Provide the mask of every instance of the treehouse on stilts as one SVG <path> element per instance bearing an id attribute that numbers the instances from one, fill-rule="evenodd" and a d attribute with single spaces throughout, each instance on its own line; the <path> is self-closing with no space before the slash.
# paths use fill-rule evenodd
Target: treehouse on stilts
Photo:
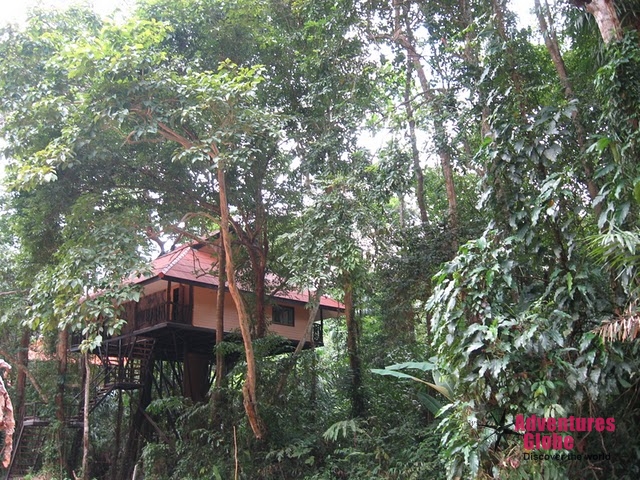
<path id="1" fill-rule="evenodd" d="M 154 399 L 181 395 L 197 403 L 205 400 L 213 382 L 216 356 L 214 350 L 218 336 L 227 341 L 241 343 L 237 310 L 229 294 L 224 296 L 223 331 L 217 332 L 218 292 L 221 287 L 218 276 L 219 240 L 192 242 L 161 255 L 152 262 L 150 275 L 130 280 L 142 288 L 142 296 L 138 302 L 129 302 L 124 305 L 122 315 L 126 323 L 117 335 L 106 338 L 90 353 L 92 369 L 89 404 L 85 406 L 78 395 L 76 413 L 69 414 L 69 424 L 79 428 L 86 407 L 91 412 L 111 396 L 118 401 L 118 417 L 114 423 L 116 441 L 121 442 L 122 393 L 129 393 L 130 423 L 126 446 L 114 445 L 114 452 L 124 452 L 124 459 L 112 458 L 105 470 L 114 468 L 117 461 L 121 466 L 118 475 L 129 474 L 141 450 L 144 435 L 153 436 L 156 425 L 145 409 Z M 328 297 L 321 297 L 316 317 L 310 321 L 307 306 L 313 294 L 283 289 L 282 285 L 267 301 L 268 331 L 284 338 L 275 354 L 290 351 L 310 332 L 309 338 L 304 338 L 305 348 L 323 345 L 323 323 L 325 319 L 337 317 L 343 310 L 342 304 Z M 18 474 L 17 468 L 26 469 L 17 444 L 13 470 L 9 469 L 7 479 Z M 225 361 L 227 371 L 240 355 L 226 355 Z M 71 352 L 79 350 L 80 338 L 72 337 Z M 268 275 L 267 283 L 278 286 L 280 279 Z M 244 292 L 249 298 L 253 293 L 248 287 Z M 26 423 L 38 424 L 35 418 Z"/>

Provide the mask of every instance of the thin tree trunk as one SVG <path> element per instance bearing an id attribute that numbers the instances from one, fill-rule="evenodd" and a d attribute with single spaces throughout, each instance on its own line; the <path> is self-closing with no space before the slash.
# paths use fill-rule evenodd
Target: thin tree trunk
<path id="1" fill-rule="evenodd" d="M 243 340 L 247 365 L 247 373 L 243 389 L 243 401 L 248 420 L 255 437 L 261 440 L 265 435 L 265 429 L 258 412 L 258 404 L 256 388 L 257 380 L 256 365 L 252 342 L 248 313 L 240 291 L 237 285 L 234 259 L 229 231 L 230 215 L 227 201 L 226 184 L 223 158 L 218 157 L 215 151 L 211 153 L 214 160 L 217 156 L 218 167 L 218 178 L 220 202 L 222 238 L 226 257 L 226 272 L 230 293 L 236 306 L 240 328 Z"/>
<path id="2" fill-rule="evenodd" d="M 152 397 L 153 375 L 154 362 L 152 360 L 148 365 L 145 374 L 142 388 L 139 392 L 139 397 L 137 401 L 132 398 L 130 404 L 129 417 L 130 421 L 127 442 L 123 452 L 123 458 L 121 464 L 119 478 L 130 478 L 137 465 L 136 460 L 139 456 L 141 448 L 141 441 L 145 436 L 148 429 L 147 423 L 145 420 L 145 410 L 150 403 Z"/>
<path id="3" fill-rule="evenodd" d="M 230 220 L 230 223 L 240 242 L 245 248 L 248 254 L 254 283 L 255 306 L 254 310 L 255 318 L 254 338 L 262 338 L 267 334 L 265 292 L 266 260 L 268 248 L 268 243 L 266 239 L 266 232 L 263 231 L 263 223 L 258 215 L 256 221 L 256 231 L 252 232 L 248 232 L 235 223 Z M 260 240 L 255 239 L 260 236 Z"/>
<path id="4" fill-rule="evenodd" d="M 436 115 L 433 120 L 436 148 L 439 157 L 445 184 L 448 207 L 448 220 L 449 228 L 452 233 L 452 248 L 457 251 L 458 243 L 458 216 L 457 199 L 453 174 L 452 161 L 447 142 L 447 132 L 442 118 Z M 410 60 L 417 73 L 425 100 L 429 103 L 434 103 L 435 97 L 430 86 L 419 55 L 416 48 L 416 43 L 411 26 L 409 16 L 409 7 L 406 2 L 403 6 L 403 17 L 405 29 L 405 35 L 400 31 L 401 19 L 396 18 L 395 23 L 398 27 L 393 36 L 393 40 L 405 49 Z M 399 15 L 400 9 L 395 7 L 395 15 Z"/>
<path id="5" fill-rule="evenodd" d="M 316 317 L 320 307 L 320 300 L 322 295 L 320 287 L 314 294 L 313 299 L 310 299 L 311 307 L 309 311 L 307 326 L 303 335 L 299 341 L 291 357 L 289 362 L 285 367 L 281 375 L 273 398 L 276 399 L 280 396 L 286 384 L 287 379 L 298 359 L 303 349 L 307 339 L 313 344 L 313 329 L 315 317 Z"/>
<path id="6" fill-rule="evenodd" d="M 266 320 L 265 289 L 266 259 L 261 247 L 257 247 L 249 245 L 254 277 L 255 294 L 256 332 L 256 338 L 264 338 L 267 332 Z"/>
<path id="7" fill-rule="evenodd" d="M 122 428 L 123 407 L 122 390 L 118 390 L 118 399 L 116 423 L 115 427 L 113 452 L 111 460 L 110 476 L 111 480 L 117 480 L 118 466 L 120 458 Z"/>
<path id="8" fill-rule="evenodd" d="M 526 125 L 528 121 L 527 116 L 529 109 L 525 101 L 523 94 L 523 81 L 516 64 L 512 38 L 510 38 L 505 20 L 506 0 L 491 0 L 491 7 L 493 15 L 493 23 L 504 46 L 504 63 L 508 74 L 511 80 L 511 85 L 509 86 L 513 91 L 518 103 L 517 110 L 519 114 L 520 121 Z M 505 191 L 507 181 L 499 175 L 492 179 L 496 209 L 500 210 L 499 217 L 506 223 L 510 214 L 506 199 L 507 195 Z M 489 109 L 482 108 L 483 120 L 486 121 L 486 127 L 489 127 Z M 493 169 L 493 165 L 488 165 L 487 169 L 490 173 Z M 518 114 L 514 112 L 514 116 Z"/>
<path id="9" fill-rule="evenodd" d="M 459 6 L 461 14 L 460 17 L 462 21 L 462 30 L 465 31 L 465 38 L 464 57 L 466 62 L 471 65 L 477 64 L 477 56 L 475 50 L 471 47 L 475 36 L 474 29 L 469 28 L 472 24 L 473 21 L 472 14 L 468 0 L 459 0 Z"/>
<path id="10" fill-rule="evenodd" d="M 565 98 L 570 101 L 576 100 L 572 84 L 567 71 L 552 24 L 548 23 L 539 0 L 534 0 L 535 11 L 544 41 L 564 90 Z M 599 189 L 593 177 L 593 169 L 587 159 L 586 155 L 581 155 L 585 181 L 589 195 L 592 201 L 598 196 Z M 572 116 L 572 120 L 576 129 L 576 141 L 579 147 L 581 154 L 584 154 L 586 147 L 586 131 L 584 126 L 580 120 L 579 112 L 577 109 Z M 602 206 L 599 204 L 595 206 L 596 219 L 600 216 Z"/>
<path id="11" fill-rule="evenodd" d="M 255 307 L 254 306 L 255 321 L 254 338 L 263 338 L 267 333 L 266 308 L 266 292 L 265 279 L 267 267 L 267 259 L 269 247 L 267 232 L 266 214 L 264 205 L 264 201 L 261 188 L 258 188 L 254 197 L 255 205 L 255 225 L 252 231 L 242 228 L 230 219 L 230 224 L 233 228 L 239 240 L 245 248 L 249 256 L 254 283 Z M 262 185 L 262 173 L 259 173 L 260 177 L 253 179 L 260 185 Z M 256 170 L 262 172 L 261 167 Z"/>
<path id="12" fill-rule="evenodd" d="M 473 26 L 473 15 L 468 0 L 459 0 L 459 4 L 461 13 L 461 30 L 465 32 L 465 39 L 464 56 L 465 62 L 475 70 L 480 71 L 478 47 L 474 45 L 474 41 L 477 35 L 476 30 Z M 484 139 L 490 132 L 490 128 L 488 122 L 488 118 L 490 114 L 489 108 L 484 100 L 486 96 L 479 85 L 480 75 L 474 75 L 474 86 L 472 87 L 477 93 L 481 107 L 480 130 L 481 138 Z M 464 148 L 468 158 L 472 159 L 474 154 L 466 134 L 464 140 Z M 479 176 L 483 176 L 486 172 L 476 170 Z"/>
<path id="13" fill-rule="evenodd" d="M 236 306 L 243 340 L 247 365 L 247 375 L 243 389 L 244 405 L 252 431 L 257 439 L 262 439 L 266 433 L 264 425 L 259 416 L 257 408 L 258 404 L 256 389 L 257 378 L 255 357 L 253 350 L 249 317 L 246 306 L 236 282 L 235 271 L 235 266 L 229 230 L 231 222 L 227 198 L 224 162 L 220 157 L 217 145 L 213 143 L 210 146 L 209 156 L 212 162 L 217 162 L 217 176 L 219 185 L 221 230 L 226 259 L 226 270 L 230 293 Z M 162 122 L 158 122 L 158 133 L 168 140 L 176 142 L 188 149 L 193 147 L 193 142 L 180 134 Z M 147 114 L 139 109 L 133 111 L 145 119 Z"/>
<path id="14" fill-rule="evenodd" d="M 89 409 L 91 396 L 91 371 L 88 352 L 83 353 L 83 364 L 85 371 L 84 394 L 83 425 L 83 445 L 82 468 L 82 480 L 90 480 L 89 463 L 90 439 Z"/>
<path id="15" fill-rule="evenodd" d="M 18 409 L 18 418 L 20 422 L 24 419 L 26 395 L 25 396 L 28 367 L 30 341 L 31 337 L 31 331 L 28 327 L 24 327 L 22 333 L 20 343 L 20 348 L 17 355 L 18 363 L 18 368 L 16 384 L 16 389 Z"/>
<path id="16" fill-rule="evenodd" d="M 347 329 L 347 349 L 349 360 L 351 375 L 351 403 L 352 417 L 355 418 L 363 416 L 365 411 L 365 404 L 362 392 L 362 379 L 361 360 L 359 354 L 359 330 L 355 313 L 353 294 L 353 285 L 350 279 L 347 279 L 344 286 L 345 296 L 345 313 Z"/>
<path id="17" fill-rule="evenodd" d="M 506 0 L 491 0 L 491 4 L 497 30 L 501 40 L 506 45 L 505 50 L 506 61 L 510 77 L 511 77 L 513 88 L 519 99 L 520 114 L 522 119 L 526 119 L 528 108 L 523 97 L 523 80 L 516 65 L 514 53 L 511 40 L 508 33 L 505 18 Z"/>
<path id="18" fill-rule="evenodd" d="M 258 187 L 255 200 L 256 202 L 256 225 L 255 230 L 257 239 L 255 243 L 257 244 L 254 248 L 256 259 L 255 271 L 256 295 L 256 327 L 257 338 L 263 338 L 267 332 L 265 298 L 266 300 L 265 279 L 267 264 L 267 258 L 269 246 L 266 228 L 266 214 L 264 206 L 264 199 L 262 193 L 262 189 Z M 262 185 L 262 180 L 258 183 Z"/>
<path id="19" fill-rule="evenodd" d="M 491 0 L 492 11 L 496 20 L 496 26 L 498 30 L 498 34 L 504 42 L 508 39 L 506 28 L 506 24 L 503 11 L 505 7 L 504 0 Z"/>
<path id="20" fill-rule="evenodd" d="M 57 437 L 58 459 L 60 473 L 69 474 L 66 456 L 65 439 L 65 429 L 66 415 L 64 402 L 66 385 L 66 378 L 68 366 L 68 340 L 69 336 L 67 327 L 59 332 L 56 353 L 58 364 L 58 387 L 55 399 L 56 411 L 56 419 L 58 422 Z"/>
<path id="21" fill-rule="evenodd" d="M 453 251 L 456 251 L 458 247 L 458 220 L 457 195 L 456 195 L 451 158 L 449 152 L 443 152 L 440 157 L 441 166 L 445 182 L 445 186 L 448 205 L 448 223 L 451 234 L 451 246 Z"/>
<path id="22" fill-rule="evenodd" d="M 554 64 L 565 93 L 565 98 L 570 99 L 574 99 L 575 97 L 572 85 L 567 71 L 566 66 L 561 54 L 558 42 L 552 24 L 548 22 L 545 13 L 542 8 L 540 0 L 534 0 L 534 7 L 539 26 L 544 39 L 548 51 Z"/>
<path id="23" fill-rule="evenodd" d="M 414 173 L 416 180 L 416 195 L 422 224 L 425 226 L 428 220 L 424 194 L 424 174 L 420 162 L 420 156 L 418 148 L 415 127 L 415 121 L 411 99 L 411 87 L 413 83 L 412 75 L 413 69 L 413 63 L 409 57 L 407 59 L 407 69 L 406 82 L 404 96 L 404 101 L 409 128 L 409 132 L 412 151 L 413 167 Z"/>
<path id="24" fill-rule="evenodd" d="M 218 283 L 216 311 L 216 362 L 215 385 L 213 399 L 214 414 L 219 414 L 224 401 L 224 394 L 222 390 L 223 380 L 226 372 L 225 356 L 220 344 L 224 341 L 224 306 L 226 294 L 226 258 L 222 236 L 224 232 L 220 231 L 220 241 L 218 259 Z"/>
<path id="25" fill-rule="evenodd" d="M 312 345 L 311 373 L 311 380 L 309 400 L 309 405 L 312 411 L 316 411 L 318 400 L 318 394 L 317 396 L 318 388 L 318 356 L 314 345 Z"/>

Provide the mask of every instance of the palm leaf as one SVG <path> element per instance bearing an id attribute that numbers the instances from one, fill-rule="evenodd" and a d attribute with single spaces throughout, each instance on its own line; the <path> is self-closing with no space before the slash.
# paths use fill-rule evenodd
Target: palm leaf
<path id="1" fill-rule="evenodd" d="M 640 332 L 640 315 L 634 314 L 603 322 L 602 325 L 595 329 L 595 333 L 601 337 L 604 342 L 623 341 L 631 341 L 637 338 Z"/>

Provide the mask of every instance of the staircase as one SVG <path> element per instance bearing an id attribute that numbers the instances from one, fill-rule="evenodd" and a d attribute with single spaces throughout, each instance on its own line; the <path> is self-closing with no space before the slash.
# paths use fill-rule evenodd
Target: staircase
<path id="1" fill-rule="evenodd" d="M 104 344 L 98 349 L 98 355 L 101 361 L 102 369 L 91 379 L 91 394 L 88 407 L 90 413 L 94 410 L 115 390 L 133 390 L 141 388 L 144 384 L 147 371 L 153 356 L 154 339 L 133 337 L 133 339 L 121 340 Z M 81 405 L 79 413 L 74 419 L 81 423 L 84 412 L 83 400 L 78 399 L 78 404 Z"/>
<path id="2" fill-rule="evenodd" d="M 18 435 L 14 442 L 14 447 L 10 464 L 5 478 L 9 480 L 23 477 L 33 471 L 34 472 L 40 468 L 42 459 L 42 449 L 45 439 L 45 427 L 49 425 L 49 421 L 40 419 L 36 417 L 25 417 L 22 426 Z"/>
<path id="3" fill-rule="evenodd" d="M 94 410 L 115 390 L 135 390 L 143 387 L 148 369 L 153 358 L 154 340 L 147 338 L 139 338 L 134 338 L 103 344 L 97 352 L 101 366 L 99 372 L 93 376 L 90 386 L 91 394 L 88 406 L 90 413 Z M 20 478 L 40 468 L 42 459 L 42 450 L 46 437 L 46 427 L 50 424 L 49 420 L 39 417 L 35 412 L 25 416 L 18 436 L 14 441 L 14 448 L 11 461 L 5 479 L 8 480 Z M 85 392 L 81 392 L 75 399 L 75 403 L 79 408 L 78 413 L 68 418 L 67 425 L 73 427 L 82 427 L 85 408 L 83 400 Z"/>

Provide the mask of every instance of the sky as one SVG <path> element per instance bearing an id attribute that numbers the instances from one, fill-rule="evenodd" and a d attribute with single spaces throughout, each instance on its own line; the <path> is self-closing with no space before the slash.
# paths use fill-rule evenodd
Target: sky
<path id="1" fill-rule="evenodd" d="M 37 5 L 48 7 L 62 7 L 79 3 L 87 3 L 93 6 L 96 11 L 102 15 L 107 16 L 114 12 L 117 8 L 130 8 L 135 2 L 135 0 L 95 0 L 91 1 L 65 0 L 0 0 L 0 24 L 13 23 L 20 23 L 24 21 L 27 11 Z M 511 7 L 524 19 L 522 23 L 529 24 L 534 20 L 529 12 L 533 4 L 533 0 L 510 0 Z"/>
<path id="2" fill-rule="evenodd" d="M 91 1 L 73 0 L 0 0 L 0 24 L 15 23 L 22 23 L 26 18 L 27 11 L 35 6 L 41 6 L 45 8 L 63 8 L 75 4 L 87 4 L 92 6 L 95 11 L 102 15 L 107 16 L 114 12 L 116 9 L 133 5 L 135 0 L 95 0 Z"/>

